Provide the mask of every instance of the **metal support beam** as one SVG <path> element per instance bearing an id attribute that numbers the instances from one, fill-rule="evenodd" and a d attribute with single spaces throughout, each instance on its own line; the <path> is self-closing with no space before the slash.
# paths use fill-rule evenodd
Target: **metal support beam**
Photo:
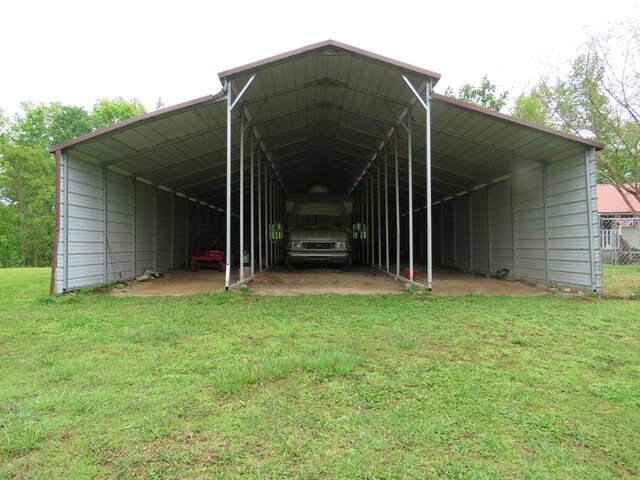
<path id="1" fill-rule="evenodd" d="M 264 193 L 265 213 L 264 217 L 265 225 L 265 268 L 269 268 L 270 255 L 269 254 L 269 221 L 270 215 L 269 202 L 268 173 L 268 169 L 266 160 L 265 158 L 264 181 Z"/>
<path id="2" fill-rule="evenodd" d="M 432 183 L 431 172 L 432 168 L 431 161 L 431 152 L 432 148 L 431 141 L 431 109 L 430 111 L 431 100 L 432 80 L 430 80 L 425 93 L 426 139 L 425 138 L 426 148 L 426 187 L 427 193 L 426 197 L 427 221 L 427 287 L 430 292 L 432 290 L 433 254 L 433 246 L 432 209 L 432 198 L 431 193 Z"/>
<path id="3" fill-rule="evenodd" d="M 412 165 L 413 161 L 412 158 L 412 125 L 411 112 L 410 109 L 407 116 L 408 136 L 407 140 L 408 158 L 408 214 L 409 230 L 408 234 L 409 246 L 409 281 L 415 281 L 414 274 L 414 244 L 413 219 L 414 215 L 413 208 L 413 186 Z"/>
<path id="4" fill-rule="evenodd" d="M 400 207 L 399 184 L 399 177 L 398 154 L 398 140 L 397 129 L 395 135 L 394 149 L 395 163 L 395 193 L 396 197 L 395 201 L 396 209 L 396 276 L 400 277 L 400 242 L 401 238 L 400 233 Z"/>
<path id="5" fill-rule="evenodd" d="M 388 152 L 385 147 L 384 158 L 384 173 L 385 209 L 385 237 L 386 259 L 386 271 L 388 274 L 390 269 L 389 246 L 389 206 L 388 183 Z"/>
<path id="6" fill-rule="evenodd" d="M 378 251 L 378 268 L 382 270 L 382 237 L 381 214 L 381 194 L 380 173 L 380 169 L 381 163 L 378 157 L 378 165 L 376 170 L 377 176 L 377 211 Z"/>
<path id="7" fill-rule="evenodd" d="M 263 259 L 263 253 L 262 220 L 263 216 L 262 199 L 261 168 L 262 162 L 261 158 L 258 158 L 257 167 L 257 176 L 256 181 L 257 185 L 258 215 L 258 221 L 257 219 L 258 227 L 258 265 L 259 271 L 262 271 Z"/>
<path id="8" fill-rule="evenodd" d="M 230 279 L 231 239 L 231 171 L 232 153 L 231 149 L 232 135 L 232 126 L 231 122 L 232 106 L 232 89 L 230 81 L 228 79 L 225 85 L 226 91 L 227 107 L 226 112 L 227 130 L 226 141 L 227 139 L 226 160 L 227 167 L 226 186 L 226 231 L 225 246 L 226 250 L 225 255 L 225 289 L 228 290 L 230 286 Z"/>
<path id="9" fill-rule="evenodd" d="M 244 138 L 245 136 L 244 115 L 241 114 L 240 143 L 239 173 L 240 177 L 239 194 L 239 271 L 239 282 L 244 282 L 244 270 L 243 266 L 244 250 Z"/>
<path id="10" fill-rule="evenodd" d="M 255 188 L 254 161 L 255 145 L 251 141 L 250 162 L 250 233 L 250 274 L 252 278 L 255 274 L 255 193 L 254 195 Z"/>

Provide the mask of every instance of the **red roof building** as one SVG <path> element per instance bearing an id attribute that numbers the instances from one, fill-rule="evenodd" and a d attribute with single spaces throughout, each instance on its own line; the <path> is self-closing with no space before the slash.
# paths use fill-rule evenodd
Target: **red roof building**
<path id="1" fill-rule="evenodd" d="M 640 214 L 640 203 L 637 198 L 625 191 L 621 193 L 617 187 L 611 184 L 597 184 L 597 210 L 600 215 L 619 215 Z"/>

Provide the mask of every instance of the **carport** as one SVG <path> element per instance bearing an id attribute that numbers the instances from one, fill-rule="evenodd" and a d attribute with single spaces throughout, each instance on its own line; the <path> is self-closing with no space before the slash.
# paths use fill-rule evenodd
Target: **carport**
<path id="1" fill-rule="evenodd" d="M 185 266 L 192 256 L 215 240 L 224 240 L 226 251 L 225 288 L 237 287 L 252 279 L 256 271 L 279 263 L 285 253 L 284 204 L 287 194 L 307 192 L 312 185 L 325 184 L 332 192 L 351 194 L 355 200 L 354 222 L 366 228 L 366 238 L 353 239 L 355 260 L 377 267 L 398 278 L 431 290 L 434 264 L 486 275 L 500 271 L 510 278 L 593 291 L 601 290 L 597 213 L 595 209 L 595 150 L 603 145 L 442 96 L 432 91 L 441 75 L 330 40 L 220 73 L 222 92 L 147 114 L 53 147 L 57 164 L 57 222 L 52 291 L 61 292 L 132 278 L 148 269 L 159 271 Z M 418 284 L 412 273 L 418 264 L 427 271 L 426 282 Z M 246 273 L 241 260 L 245 251 L 250 257 L 250 267 Z M 401 266 L 409 271 L 407 280 Z"/>

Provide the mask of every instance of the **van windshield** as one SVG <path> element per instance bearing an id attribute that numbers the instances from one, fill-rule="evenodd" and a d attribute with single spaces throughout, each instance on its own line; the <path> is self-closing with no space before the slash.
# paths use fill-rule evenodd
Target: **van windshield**
<path id="1" fill-rule="evenodd" d="M 342 216 L 318 215 L 297 215 L 295 221 L 295 228 L 299 230 L 320 231 L 329 231 L 344 230 L 344 222 Z"/>

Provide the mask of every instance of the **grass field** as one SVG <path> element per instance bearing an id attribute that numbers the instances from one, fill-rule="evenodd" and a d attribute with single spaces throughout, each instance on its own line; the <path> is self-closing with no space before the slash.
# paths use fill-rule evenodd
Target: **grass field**
<path id="1" fill-rule="evenodd" d="M 513 298 L 464 297 L 448 298 L 412 293 L 384 296 L 258 297 L 242 291 L 168 298 L 120 298 L 89 292 L 47 299 L 48 270 L 0 270 L 0 478 L 368 478 L 638 478 L 640 471 L 640 303 L 633 301 L 545 297 Z"/>
<path id="2" fill-rule="evenodd" d="M 633 264 L 631 265 L 603 265 L 603 285 L 604 293 L 608 295 L 627 297 L 632 295 L 640 299 L 640 264 Z"/>

